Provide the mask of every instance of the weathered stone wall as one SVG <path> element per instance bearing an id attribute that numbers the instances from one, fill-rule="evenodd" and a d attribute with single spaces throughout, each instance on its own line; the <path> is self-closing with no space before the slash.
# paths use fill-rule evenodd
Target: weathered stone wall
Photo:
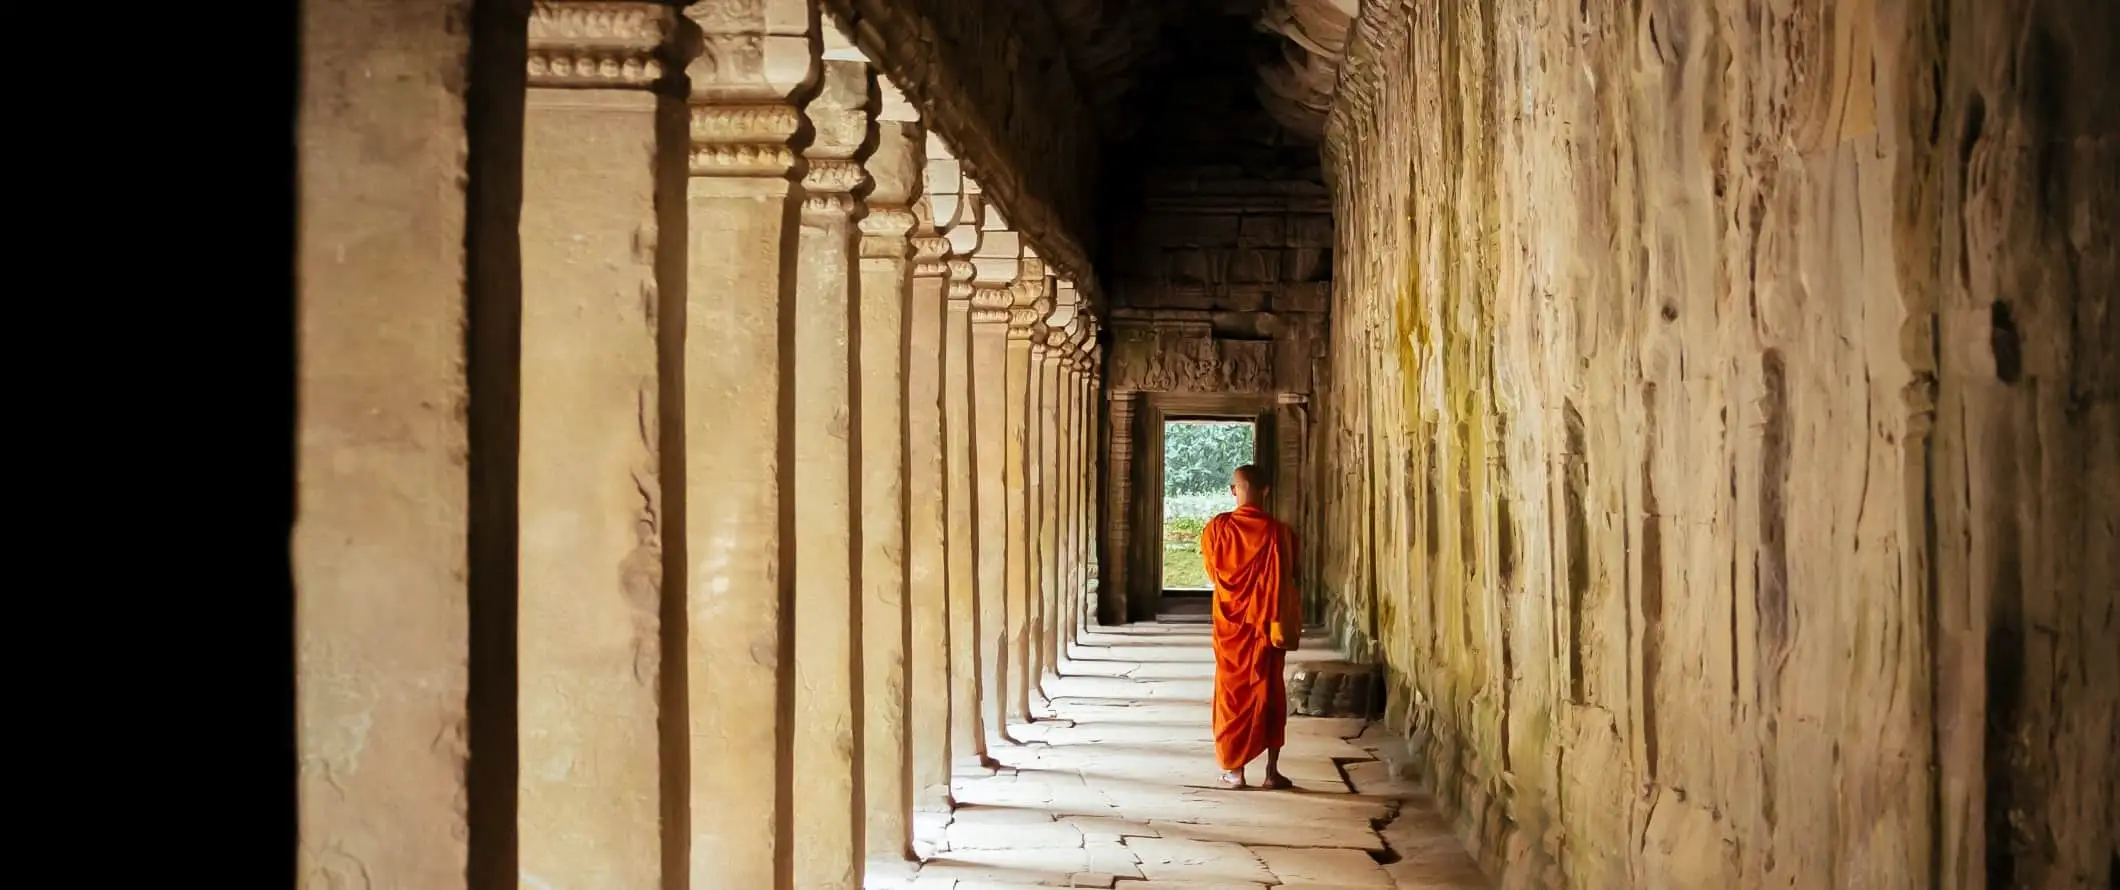
<path id="1" fill-rule="evenodd" d="M 1323 574 L 1338 634 L 1388 665 L 1391 719 L 1423 744 L 1420 758 L 1468 844 L 1506 887 L 2106 887 L 2116 878 L 2115 705 L 2120 692 L 2120 401 L 2114 231 L 2120 172 L 2120 8 L 2105 0 L 1747 3 L 1369 2 L 1357 24 L 1326 139 L 1339 257 L 1318 445 Z"/>

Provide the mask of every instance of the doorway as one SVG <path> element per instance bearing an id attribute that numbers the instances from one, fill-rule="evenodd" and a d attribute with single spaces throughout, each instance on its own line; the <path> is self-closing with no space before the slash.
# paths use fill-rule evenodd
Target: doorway
<path id="1" fill-rule="evenodd" d="M 1236 467 L 1257 461 L 1257 425 L 1253 420 L 1181 419 L 1166 421 L 1163 426 L 1162 458 L 1161 589 L 1168 611 L 1193 611 L 1181 600 L 1194 599 L 1202 609 L 1213 592 L 1200 549 L 1200 539 L 1206 523 L 1216 515 L 1236 508 L 1235 498 L 1230 489 L 1230 478 Z"/>

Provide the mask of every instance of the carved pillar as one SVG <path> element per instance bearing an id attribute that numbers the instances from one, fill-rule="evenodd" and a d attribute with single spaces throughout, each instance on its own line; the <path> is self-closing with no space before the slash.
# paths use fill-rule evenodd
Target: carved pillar
<path id="1" fill-rule="evenodd" d="M 683 236 L 683 220 L 659 221 L 658 210 L 683 212 L 671 199 L 685 183 L 682 146 L 661 145 L 658 123 L 682 101 L 655 89 L 682 65 L 667 42 L 678 24 L 675 8 L 645 3 L 540 2 L 530 16 L 521 216 L 522 309 L 519 459 L 518 752 L 518 852 L 520 872 L 560 886 L 615 889 L 663 885 L 664 782 L 658 725 L 662 714 L 663 504 L 662 415 L 657 331 L 662 320 L 682 321 L 682 307 L 663 305 L 665 293 L 681 299 L 683 283 L 674 276 L 661 288 L 658 271 L 683 252 L 661 238 Z"/>
<path id="2" fill-rule="evenodd" d="M 871 859 L 902 862 L 912 858 L 911 816 L 913 807 L 911 743 L 908 733 L 908 636 L 912 629 L 908 595 L 907 450 L 907 312 L 912 269 L 910 235 L 916 222 L 911 206 L 921 187 L 924 136 L 916 112 L 881 75 L 875 75 L 882 99 L 875 126 L 874 147 L 864 166 L 873 185 L 860 222 L 859 370 L 856 380 L 859 404 L 861 639 L 863 674 L 862 773 L 866 855 Z"/>
<path id="3" fill-rule="evenodd" d="M 852 315 L 856 245 L 854 193 L 868 181 L 860 161 L 870 127 L 871 84 L 865 63 L 829 59 L 822 63 L 822 87 L 805 111 L 815 134 L 805 152 L 793 348 L 793 458 L 796 606 L 793 809 L 795 887 L 837 890 L 857 888 L 864 816 L 857 805 L 863 737 L 859 730 L 859 691 L 854 687 L 863 604 L 852 554 L 856 505 L 851 502 L 854 440 L 863 424 L 853 392 Z"/>
<path id="4" fill-rule="evenodd" d="M 1132 493 L 1127 483 L 1131 476 L 1133 419 L 1138 393 L 1131 391 L 1113 391 L 1109 396 L 1110 411 L 1108 477 L 1105 481 L 1106 507 L 1102 514 L 1105 523 L 1107 544 L 1100 562 L 1100 580 L 1102 620 L 1108 624 L 1123 624 L 1132 621 L 1128 592 L 1128 521 Z"/>
<path id="5" fill-rule="evenodd" d="M 1101 591 L 1104 585 L 1102 551 L 1094 542 L 1100 539 L 1105 527 L 1104 480 L 1109 473 L 1108 457 L 1101 453 L 1109 422 L 1101 408 L 1106 386 L 1102 373 L 1104 361 L 1099 334 L 1102 325 L 1092 323 L 1091 337 L 1087 344 L 1087 370 L 1085 375 L 1086 431 L 1085 525 L 1087 530 L 1084 553 L 1091 589 Z M 1097 598 L 1085 596 L 1086 618 L 1093 623 L 1101 620 Z"/>
<path id="6" fill-rule="evenodd" d="M 1008 657 L 1012 620 L 1020 624 L 1020 616 L 1011 616 L 1009 592 L 1012 586 L 1009 558 L 1009 503 L 1021 497 L 1011 498 L 1005 460 L 1011 449 L 1005 443 L 1012 429 L 1008 417 L 1009 348 L 1008 332 L 1014 284 L 1019 271 L 1021 252 L 1019 237 L 993 207 L 982 204 L 980 240 L 973 257 L 974 272 L 971 317 L 971 366 L 973 405 L 975 499 L 978 515 L 977 548 L 983 706 L 988 738 L 1014 744 L 1007 730 L 1011 664 Z M 966 179 L 967 192 L 975 186 L 974 180 Z"/>
<path id="7" fill-rule="evenodd" d="M 1072 637 L 1074 622 L 1071 610 L 1073 605 L 1072 582 L 1075 574 L 1074 527 L 1072 522 L 1075 469 L 1073 461 L 1076 399 L 1073 383 L 1075 363 L 1075 339 L 1079 334 L 1079 321 L 1069 325 L 1055 361 L 1055 390 L 1057 398 L 1055 457 L 1056 490 L 1054 494 L 1055 578 L 1050 615 L 1054 623 L 1049 639 L 1048 665 L 1055 675 L 1062 673 L 1067 653 L 1066 644 Z"/>
<path id="8" fill-rule="evenodd" d="M 971 325 L 974 267 L 969 258 L 981 241 L 976 199 L 964 196 L 965 181 L 958 164 L 939 135 L 929 134 L 926 180 L 929 198 L 949 251 L 946 261 L 942 394 L 945 438 L 946 570 L 950 623 L 950 731 L 955 762 L 983 765 L 988 763 L 982 692 L 986 670 L 978 552 L 975 548 L 979 521 Z"/>
<path id="9" fill-rule="evenodd" d="M 1032 595 L 1037 575 L 1032 553 L 1034 528 L 1031 516 L 1031 476 L 1032 446 L 1030 424 L 1032 410 L 1031 353 L 1034 328 L 1042 312 L 1037 308 L 1045 286 L 1044 266 L 1032 251 L 1024 250 L 1017 282 L 1008 290 L 1012 299 L 1006 323 L 1006 427 L 1004 433 L 1003 475 L 1006 495 L 1007 615 L 1007 679 L 1005 683 L 1008 718 L 1017 723 L 1031 722 L 1030 691 L 1032 680 L 1030 650 Z"/>
<path id="10" fill-rule="evenodd" d="M 1034 507 L 1037 530 L 1036 626 L 1033 641 L 1033 679 L 1041 691 L 1043 682 L 1057 671 L 1057 640 L 1062 629 L 1060 580 L 1065 561 L 1060 550 L 1061 495 L 1064 485 L 1060 462 L 1063 408 L 1060 382 L 1062 357 L 1069 341 L 1067 327 L 1072 315 L 1072 286 L 1068 287 L 1065 305 L 1059 282 L 1051 278 L 1049 272 L 1043 342 L 1033 342 L 1037 349 L 1034 388 L 1037 414 L 1034 420 L 1036 445 L 1035 466 L 1038 476 Z"/>
<path id="11" fill-rule="evenodd" d="M 1065 624 L 1057 647 L 1056 666 L 1070 656 L 1069 646 L 1078 639 L 1082 626 L 1082 603 L 1087 587 L 1087 565 L 1084 553 L 1085 516 L 1084 489 L 1087 471 L 1087 452 L 1084 438 L 1087 428 L 1087 405 L 1084 392 L 1085 364 L 1083 343 L 1089 334 L 1089 321 L 1078 314 L 1071 324 L 1072 331 L 1065 358 L 1063 385 L 1067 413 L 1062 441 L 1065 448 L 1063 475 L 1066 481 L 1064 530 L 1067 573 L 1062 583 L 1063 600 L 1061 607 Z"/>
<path id="12" fill-rule="evenodd" d="M 906 420 L 908 432 L 908 597 L 911 610 L 909 708 L 913 788 L 917 810 L 947 812 L 953 804 L 949 788 L 953 748 L 951 724 L 951 666 L 955 658 L 951 640 L 948 576 L 948 485 L 943 395 L 948 242 L 938 234 L 931 199 L 925 196 L 914 204 L 915 215 L 906 379 Z"/>
<path id="13" fill-rule="evenodd" d="M 1048 481 L 1040 458 L 1046 433 L 1040 420 L 1046 408 L 1041 371 L 1049 350 L 1046 342 L 1050 333 L 1042 315 L 1032 322 L 1028 337 L 1029 350 L 1028 381 L 1022 408 L 1025 418 L 1025 493 L 1024 550 L 1026 557 L 1027 586 L 1022 680 L 1028 689 L 1027 701 L 1041 709 L 1047 704 L 1042 687 L 1044 661 L 1041 640 L 1046 614 L 1044 608 L 1043 566 L 1048 550 L 1043 546 L 1041 506 Z M 1032 710 L 1031 716 L 1041 716 L 1042 710 Z"/>
<path id="14" fill-rule="evenodd" d="M 797 96 L 817 74 L 809 35 L 786 24 L 808 20 L 801 0 L 760 4 L 710 0 L 685 9 L 699 28 L 706 49 L 687 69 L 691 87 L 686 306 L 682 319 L 684 495 L 682 506 L 683 564 L 688 567 L 685 682 L 688 757 L 691 890 L 734 890 L 787 885 L 779 864 L 794 854 L 776 848 L 790 817 L 778 790 L 797 770 L 783 743 L 782 672 L 794 669 L 793 639 L 787 635 L 794 566 L 783 564 L 782 522 L 790 508 L 782 482 L 786 437 L 781 410 L 788 393 L 783 317 L 795 311 L 789 256 L 796 247 L 797 160 L 788 143 L 803 125 Z"/>
<path id="15" fill-rule="evenodd" d="M 525 44 L 520 30 L 502 46 L 485 44 L 493 29 L 467 26 L 468 6 L 386 7 L 304 0 L 293 9 L 300 24 L 297 195 L 295 365 L 294 523 L 289 542 L 293 586 L 298 827 L 294 886 L 306 890 L 364 886 L 460 890 L 516 880 L 470 842 L 466 795 L 512 791 L 515 740 L 509 696 L 497 707 L 472 700 L 470 690 L 498 660 L 502 682 L 513 674 L 511 643 L 494 659 L 480 643 L 497 641 L 488 609 L 512 614 L 517 593 L 513 389 L 519 169 L 506 157 L 520 150 Z M 467 115 L 466 75 L 481 89 L 504 88 L 480 100 L 491 116 Z M 508 818 L 508 800 L 485 799 L 481 816 Z M 526 8 L 499 17 L 521 29 Z M 468 759 L 472 740 L 497 746 Z"/>
<path id="16" fill-rule="evenodd" d="M 1094 319 L 1086 316 L 1076 358 L 1076 387 L 1078 427 L 1075 437 L 1077 477 L 1075 483 L 1077 510 L 1075 516 L 1077 576 L 1071 614 L 1074 624 L 1074 635 L 1068 642 L 1077 642 L 1085 627 L 1095 622 L 1098 610 L 1095 598 L 1094 566 L 1097 543 L 1095 515 L 1098 490 L 1094 482 L 1098 455 L 1097 419 L 1099 414 L 1095 378 L 1096 325 Z"/>

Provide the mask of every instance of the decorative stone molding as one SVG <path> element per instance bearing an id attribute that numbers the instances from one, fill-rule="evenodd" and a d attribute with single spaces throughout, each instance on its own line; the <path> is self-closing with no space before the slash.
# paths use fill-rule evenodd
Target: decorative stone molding
<path id="1" fill-rule="evenodd" d="M 1005 324 L 1012 322 L 1013 315 L 1010 308 L 1014 301 L 1013 287 L 980 285 L 976 283 L 969 285 L 969 296 L 971 303 L 971 319 L 974 323 Z"/>
<path id="2" fill-rule="evenodd" d="M 968 260 L 952 257 L 946 263 L 949 281 L 947 293 L 947 298 L 951 300 L 972 300 L 975 296 L 976 289 L 971 280 L 974 274 L 974 268 Z"/>
<path id="3" fill-rule="evenodd" d="M 1276 391 L 1274 372 L 1274 341 L 1227 340 L 1214 337 L 1212 330 L 1190 326 L 1129 326 L 1119 328 L 1113 352 L 1114 385 L 1136 390 L 1202 393 L 1266 393 Z"/>
<path id="4" fill-rule="evenodd" d="M 820 72 L 806 28 L 790 28 L 788 22 L 809 22 L 808 0 L 745 0 L 741 2 L 702 2 L 683 10 L 698 29 L 702 51 L 685 66 L 690 88 L 691 173 L 695 176 L 780 178 L 793 174 L 798 162 L 790 143 L 805 123 L 796 96 L 811 86 Z"/>
<path id="5" fill-rule="evenodd" d="M 1011 300 L 1008 318 L 1008 337 L 1012 340 L 1038 340 L 1043 338 L 1035 332 L 1050 311 L 1052 303 L 1049 293 L 1051 279 L 1047 276 L 1044 261 L 1033 252 L 1026 250 L 1024 258 L 1018 262 L 1019 277 L 1010 289 Z"/>
<path id="6" fill-rule="evenodd" d="M 858 224 L 863 236 L 861 254 L 862 258 L 905 258 L 909 245 L 908 235 L 916 225 L 915 215 L 907 210 L 870 207 Z"/>
<path id="7" fill-rule="evenodd" d="M 676 32 L 677 12 L 672 6 L 642 2 L 585 2 L 581 0 L 544 0 L 533 5 L 528 24 L 527 77 L 531 88 L 649 88 L 664 80 L 668 72 L 680 66 L 670 39 Z"/>
<path id="8" fill-rule="evenodd" d="M 911 239 L 914 264 L 913 274 L 917 277 L 943 277 L 948 275 L 950 268 L 947 258 L 950 247 L 949 240 L 939 236 L 916 236 Z"/>

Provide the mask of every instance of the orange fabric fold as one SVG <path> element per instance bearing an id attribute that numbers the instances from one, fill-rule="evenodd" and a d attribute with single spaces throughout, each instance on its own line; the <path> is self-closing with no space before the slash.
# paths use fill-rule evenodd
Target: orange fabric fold
<path id="1" fill-rule="evenodd" d="M 1247 505 L 1213 518 L 1205 528 L 1201 544 L 1206 570 L 1214 586 L 1213 647 L 1215 656 L 1214 721 L 1215 750 L 1222 769 L 1236 770 L 1268 749 L 1284 745 L 1287 711 L 1283 672 L 1286 651 L 1300 636 L 1300 626 L 1291 623 L 1282 631 L 1293 589 L 1284 576 L 1284 568 L 1294 564 L 1293 536 L 1287 526 L 1256 507 Z"/>

